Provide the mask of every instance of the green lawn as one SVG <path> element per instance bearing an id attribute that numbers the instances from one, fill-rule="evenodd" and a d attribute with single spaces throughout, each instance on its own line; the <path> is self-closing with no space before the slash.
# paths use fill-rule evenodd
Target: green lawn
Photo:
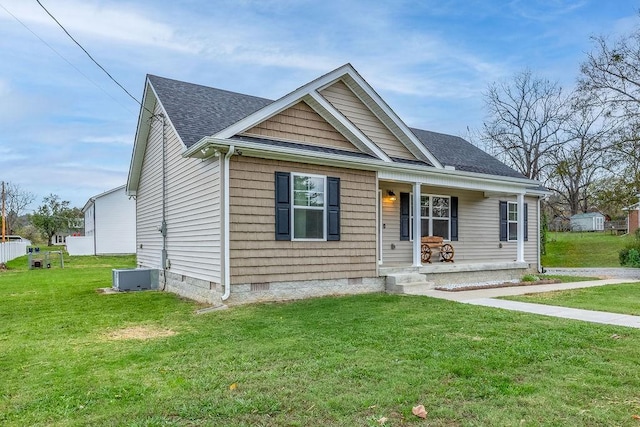
<path id="1" fill-rule="evenodd" d="M 563 320 L 420 297 L 379 294 L 244 306 L 195 316 L 196 304 L 162 292 L 99 294 L 95 289 L 110 286 L 111 268 L 133 266 L 133 257 L 69 257 L 64 269 L 26 271 L 24 258 L 8 264 L 16 269 L 0 273 L 0 426 L 379 426 L 382 416 L 388 419 L 383 425 L 477 426 L 604 425 L 638 426 L 633 416 L 640 413 L 640 374 L 637 351 L 640 346 L 640 330 Z M 423 404 L 429 413 L 425 421 L 411 415 L 412 405 Z"/>
<path id="2" fill-rule="evenodd" d="M 549 292 L 510 297 L 504 297 L 507 299 L 527 302 L 592 310 L 634 315 L 640 316 L 640 283 L 629 283 L 631 284 L 608 285 L 604 286 L 571 290 Z"/>
<path id="3" fill-rule="evenodd" d="M 550 232 L 547 244 L 547 254 L 542 256 L 542 266 L 547 267 L 620 267 L 618 255 L 620 250 L 628 243 L 633 240 L 633 236 L 618 236 L 605 233 Z"/>

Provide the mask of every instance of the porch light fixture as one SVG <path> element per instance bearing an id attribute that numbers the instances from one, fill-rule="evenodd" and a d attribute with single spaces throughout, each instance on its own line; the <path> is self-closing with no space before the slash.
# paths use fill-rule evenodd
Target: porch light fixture
<path id="1" fill-rule="evenodd" d="M 396 195 L 395 194 L 392 190 L 388 190 L 387 192 L 390 201 L 396 201 L 397 199 Z"/>

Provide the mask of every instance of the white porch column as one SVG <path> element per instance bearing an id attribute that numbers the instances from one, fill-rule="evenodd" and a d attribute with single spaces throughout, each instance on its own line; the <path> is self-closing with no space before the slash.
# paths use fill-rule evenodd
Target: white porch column
<path id="1" fill-rule="evenodd" d="M 525 232 L 524 227 L 524 194 L 518 194 L 517 197 L 517 262 L 524 262 L 524 236 Z"/>
<path id="2" fill-rule="evenodd" d="M 420 183 L 416 182 L 413 185 L 413 267 L 422 267 L 421 260 L 421 187 Z"/>

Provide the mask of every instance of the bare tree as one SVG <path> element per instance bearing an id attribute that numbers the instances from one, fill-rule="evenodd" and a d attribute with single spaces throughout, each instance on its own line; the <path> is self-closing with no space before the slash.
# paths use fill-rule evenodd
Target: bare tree
<path id="1" fill-rule="evenodd" d="M 630 34 L 614 41 L 610 41 L 604 37 L 593 37 L 594 50 L 587 55 L 587 59 L 581 66 L 581 76 L 579 80 L 579 88 L 582 92 L 591 94 L 596 97 L 602 105 L 606 105 L 620 120 L 621 125 L 617 133 L 617 139 L 612 147 L 613 152 L 617 159 L 617 167 L 612 171 L 628 184 L 624 186 L 632 188 L 631 192 L 640 191 L 640 29 L 636 29 Z"/>
<path id="2" fill-rule="evenodd" d="M 560 199 L 568 208 L 570 215 L 588 211 L 593 205 L 594 182 L 605 174 L 610 165 L 611 160 L 610 149 L 611 136 L 616 128 L 616 122 L 610 115 L 608 109 L 589 97 L 585 98 L 574 93 L 569 104 L 570 110 L 563 125 L 563 132 L 566 142 L 560 146 L 556 152 L 546 185 L 557 193 Z"/>
<path id="3" fill-rule="evenodd" d="M 17 227 L 17 220 L 23 215 L 25 210 L 35 199 L 35 194 L 21 188 L 19 184 L 8 182 L 5 185 L 6 196 L 7 230 L 9 234 L 14 234 L 14 231 Z"/>
<path id="4" fill-rule="evenodd" d="M 581 76 L 578 81 L 580 90 L 588 93 L 599 98 L 601 102 L 610 105 L 613 111 L 625 116 L 628 120 L 632 118 L 637 121 L 640 110 L 640 33 L 637 29 L 633 34 L 621 38 L 616 41 L 612 42 L 601 36 L 591 38 L 595 45 L 595 49 L 587 55 L 587 59 L 581 66 Z"/>
<path id="5" fill-rule="evenodd" d="M 513 167 L 527 177 L 533 179 L 541 179 L 543 170 L 549 165 L 554 153 L 562 143 L 561 126 L 565 117 L 565 101 L 560 86 L 546 79 L 534 76 L 529 69 L 515 74 L 511 81 L 491 84 L 485 95 L 488 112 L 488 120 L 484 123 L 482 137 L 486 147 L 497 157 Z"/>

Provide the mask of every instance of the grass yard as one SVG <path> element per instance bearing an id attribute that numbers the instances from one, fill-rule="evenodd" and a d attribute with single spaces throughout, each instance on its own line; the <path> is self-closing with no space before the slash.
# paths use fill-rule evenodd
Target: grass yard
<path id="1" fill-rule="evenodd" d="M 250 305 L 195 316 L 196 304 L 159 291 L 108 295 L 96 293 L 96 288 L 110 286 L 111 268 L 133 266 L 132 257 L 69 257 L 64 269 L 26 271 L 24 258 L 8 264 L 15 269 L 0 274 L 0 424 L 5 426 L 374 426 L 420 425 L 441 426 L 640 425 L 640 374 L 637 351 L 640 346 L 640 330 L 543 317 L 428 298 L 380 294 L 314 299 L 291 303 Z M 429 412 L 426 421 L 411 415 L 412 405 L 423 404 Z"/>
<path id="2" fill-rule="evenodd" d="M 633 240 L 633 236 L 618 236 L 605 233 L 549 232 L 547 247 L 547 254 L 542 256 L 542 266 L 547 267 L 620 267 L 618 255 L 620 250 L 628 243 Z"/>
<path id="3" fill-rule="evenodd" d="M 628 283 L 624 284 L 611 285 L 580 289 L 533 294 L 510 297 L 505 297 L 505 299 L 559 306 L 616 313 L 634 315 L 640 316 L 640 283 Z"/>

